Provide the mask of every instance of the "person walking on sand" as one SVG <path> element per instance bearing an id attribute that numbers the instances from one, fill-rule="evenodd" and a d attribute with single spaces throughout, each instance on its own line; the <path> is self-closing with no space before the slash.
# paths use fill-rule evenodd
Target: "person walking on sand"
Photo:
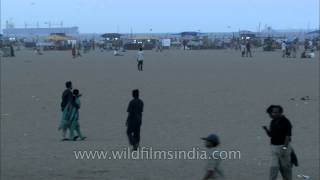
<path id="1" fill-rule="evenodd" d="M 247 56 L 252 57 L 251 46 L 251 44 L 249 40 L 248 40 L 246 44 L 246 56 L 249 57 Z"/>
<path id="2" fill-rule="evenodd" d="M 244 43 L 241 43 L 240 47 L 241 51 L 241 56 L 244 57 L 246 52 L 246 47 Z"/>
<path id="3" fill-rule="evenodd" d="M 297 54 L 298 45 L 296 41 L 294 43 L 293 41 L 292 48 L 292 57 L 295 58 L 296 58 Z"/>
<path id="4" fill-rule="evenodd" d="M 144 108 L 144 104 L 142 100 L 139 97 L 139 91 L 140 90 L 136 89 L 132 91 L 133 100 L 131 100 L 129 104 L 127 109 L 128 115 L 126 123 L 127 129 L 127 134 L 129 141 L 130 145 L 134 147 L 133 148 L 134 151 L 138 149 L 140 142 L 140 130 L 142 122 L 142 113 Z"/>
<path id="5" fill-rule="evenodd" d="M 271 140 L 272 162 L 270 170 L 270 175 L 269 180 L 276 180 L 280 170 L 283 180 L 292 180 L 292 165 L 298 165 L 296 156 L 293 150 L 290 145 L 291 137 L 292 126 L 290 122 L 283 114 L 283 108 L 278 105 L 272 105 L 267 108 L 266 112 L 272 120 L 269 129 L 264 125 L 263 128 Z"/>
<path id="6" fill-rule="evenodd" d="M 80 139 L 81 140 L 85 140 L 86 138 L 87 137 L 83 136 L 80 130 L 79 117 L 80 102 L 80 98 L 82 95 L 80 94 L 78 89 L 74 89 L 73 92 L 73 97 L 72 101 L 78 106 L 76 107 L 70 104 L 70 108 L 68 112 L 66 113 L 70 113 L 66 116 L 69 116 L 70 120 L 70 136 L 75 142 L 79 137 Z M 74 136 L 74 132 L 78 133 L 77 134 L 77 136 Z"/>
<path id="7" fill-rule="evenodd" d="M 140 48 L 137 54 L 138 69 L 138 71 L 143 71 L 143 65 L 144 57 L 144 53 L 142 49 L 143 48 Z"/>
<path id="8" fill-rule="evenodd" d="M 72 57 L 75 58 L 76 58 L 76 48 L 74 44 L 72 47 Z"/>
<path id="9" fill-rule="evenodd" d="M 79 44 L 77 46 L 77 51 L 76 49 L 77 55 L 77 56 L 82 57 L 81 52 L 82 45 L 80 41 Z"/>
<path id="10" fill-rule="evenodd" d="M 15 52 L 14 47 L 11 43 L 10 48 L 10 55 L 11 57 L 15 57 Z"/>
<path id="11" fill-rule="evenodd" d="M 287 49 L 287 45 L 284 40 L 281 45 L 282 54 L 282 58 L 285 58 L 286 57 Z"/>
<path id="12" fill-rule="evenodd" d="M 206 171 L 206 173 L 203 179 L 204 180 L 215 179 L 219 179 L 224 178 L 224 174 L 222 168 L 221 169 L 221 164 L 222 158 L 217 155 L 218 156 L 214 156 L 214 154 L 219 154 L 217 149 L 220 144 L 220 142 L 219 137 L 215 134 L 211 134 L 207 137 L 201 139 L 205 140 L 205 145 L 207 149 L 208 147 L 207 153 L 209 157 L 207 160 Z"/>
<path id="13" fill-rule="evenodd" d="M 65 84 L 66 88 L 63 93 L 62 96 L 62 101 L 60 105 L 62 113 L 62 116 L 59 127 L 59 130 L 62 130 L 62 141 L 68 140 L 70 139 L 66 138 L 66 133 L 69 128 L 70 131 L 70 124 L 69 119 L 66 115 L 68 110 L 67 107 L 70 104 L 77 108 L 79 108 L 79 106 L 78 105 L 74 103 L 73 98 L 72 87 L 72 83 L 71 81 L 67 81 Z M 70 136 L 71 138 L 71 135 Z"/>

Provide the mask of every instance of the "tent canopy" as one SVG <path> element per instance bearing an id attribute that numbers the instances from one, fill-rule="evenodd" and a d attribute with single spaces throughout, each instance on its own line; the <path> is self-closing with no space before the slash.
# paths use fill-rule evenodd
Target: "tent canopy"
<path id="1" fill-rule="evenodd" d="M 120 38 L 121 36 L 121 34 L 117 33 L 104 33 L 106 34 L 102 34 L 101 37 L 106 38 L 115 39 L 116 38 Z"/>
<path id="2" fill-rule="evenodd" d="M 314 34 L 315 35 L 319 34 L 318 35 L 320 34 L 320 30 L 316 30 L 314 31 L 306 33 L 309 35 L 313 35 Z"/>
<path id="3" fill-rule="evenodd" d="M 57 35 L 51 35 L 49 36 L 45 39 L 52 41 L 62 41 L 73 40 L 73 38 L 72 37 Z"/>
<path id="4" fill-rule="evenodd" d="M 137 36 L 129 39 L 138 40 L 159 40 L 159 38 L 158 37 L 144 36 Z"/>

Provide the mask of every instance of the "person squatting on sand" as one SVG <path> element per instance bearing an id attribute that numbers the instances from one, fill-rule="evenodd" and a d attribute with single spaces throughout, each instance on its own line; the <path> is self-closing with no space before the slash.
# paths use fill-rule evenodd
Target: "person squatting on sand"
<path id="1" fill-rule="evenodd" d="M 302 53 L 301 56 L 301 58 L 314 58 L 315 56 L 314 50 L 313 49 L 309 52 L 308 53 L 305 49 Z"/>
<path id="2" fill-rule="evenodd" d="M 77 112 L 78 114 L 78 110 L 80 107 L 80 103 L 79 99 L 77 100 L 78 102 L 77 104 L 75 100 L 79 97 L 75 98 L 73 92 L 71 91 L 72 89 L 72 83 L 73 82 L 69 81 L 65 83 L 66 88 L 63 93 L 62 95 L 62 99 L 61 106 L 62 116 L 59 127 L 59 130 L 62 130 L 62 141 L 69 140 L 67 137 L 66 139 L 66 133 L 69 128 L 70 134 L 70 139 L 73 139 L 74 139 L 73 134 L 73 130 L 71 130 L 71 120 L 73 120 L 78 117 Z M 75 94 L 77 94 L 77 91 L 75 91 Z M 76 124 L 74 124 L 74 127 L 76 127 Z"/>
<path id="3" fill-rule="evenodd" d="M 133 98 L 130 102 L 127 109 L 128 115 L 126 123 L 127 129 L 127 134 L 129 141 L 130 145 L 134 146 L 133 147 L 133 150 L 137 150 L 139 146 L 140 142 L 140 130 L 142 122 L 142 114 L 144 106 L 144 105 L 143 101 L 139 98 L 139 91 L 140 90 L 136 89 L 132 91 L 132 94 Z"/>
<path id="4" fill-rule="evenodd" d="M 220 145 L 220 141 L 218 136 L 215 134 L 211 134 L 207 137 L 201 139 L 205 140 L 205 146 L 208 148 L 207 153 L 209 156 L 210 154 L 210 158 L 207 159 L 206 172 L 205 176 L 204 176 L 203 180 L 216 179 L 223 178 L 224 176 L 223 170 L 221 168 L 221 163 L 222 159 L 218 157 L 213 157 L 216 151 L 217 151 L 217 147 Z"/>
<path id="5" fill-rule="evenodd" d="M 271 149 L 272 161 L 270 171 L 270 175 L 269 180 L 276 180 L 280 170 L 283 180 L 292 180 L 292 165 L 298 166 L 298 161 L 296 156 L 290 144 L 292 132 L 292 126 L 290 122 L 283 114 L 283 108 L 278 105 L 272 105 L 267 108 L 266 112 L 272 120 L 269 129 L 264 125 L 263 128 L 271 140 Z"/>
<path id="6" fill-rule="evenodd" d="M 137 54 L 138 69 L 138 71 L 143 71 L 143 67 L 144 53 L 142 49 L 143 48 L 140 48 Z"/>
<path id="7" fill-rule="evenodd" d="M 115 48 L 113 54 L 115 56 L 122 56 L 124 55 L 120 54 L 118 48 Z"/>
<path id="8" fill-rule="evenodd" d="M 37 55 L 43 55 L 41 51 L 41 50 L 40 46 L 36 46 L 34 49 L 34 53 Z"/>

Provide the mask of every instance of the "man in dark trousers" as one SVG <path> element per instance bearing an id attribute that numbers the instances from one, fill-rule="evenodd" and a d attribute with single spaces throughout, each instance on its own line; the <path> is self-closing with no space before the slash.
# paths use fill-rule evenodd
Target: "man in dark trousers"
<path id="1" fill-rule="evenodd" d="M 140 129 L 142 122 L 142 114 L 144 106 L 143 100 L 139 99 L 139 91 L 140 90 L 136 89 L 132 91 L 133 100 L 131 100 L 128 106 L 127 113 L 128 111 L 128 117 L 126 122 L 127 130 L 127 134 L 129 141 L 130 145 L 134 146 L 133 147 L 133 150 L 137 150 L 139 146 L 140 140 Z"/>
<path id="2" fill-rule="evenodd" d="M 70 101 L 73 104 L 71 105 L 78 106 L 74 103 L 73 102 L 73 98 L 72 87 L 72 83 L 71 81 L 67 81 L 65 84 L 66 88 L 63 93 L 62 95 L 61 110 L 62 111 L 64 111 L 64 109 Z"/>
<path id="3" fill-rule="evenodd" d="M 10 55 L 11 57 L 15 57 L 15 55 L 14 46 L 12 45 L 10 45 Z"/>
<path id="4" fill-rule="evenodd" d="M 291 137 L 292 126 L 290 122 L 283 114 L 283 108 L 278 105 L 272 105 L 267 108 L 266 112 L 272 120 L 270 124 L 269 130 L 265 125 L 263 128 L 271 139 L 272 161 L 269 180 L 276 180 L 280 170 L 283 180 L 292 180 L 292 164 L 294 163 L 292 160 L 292 153 L 293 151 L 290 145 Z"/>
<path id="5" fill-rule="evenodd" d="M 248 40 L 246 44 L 246 56 L 249 57 L 247 56 L 252 57 L 251 46 L 251 44 L 249 40 Z"/>

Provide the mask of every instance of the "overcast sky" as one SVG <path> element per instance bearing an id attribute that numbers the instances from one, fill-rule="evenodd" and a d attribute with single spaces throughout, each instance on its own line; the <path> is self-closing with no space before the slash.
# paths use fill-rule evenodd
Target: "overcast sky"
<path id="1" fill-rule="evenodd" d="M 319 27 L 319 0 L 1 0 L 2 28 L 4 28 L 6 19 L 14 22 L 16 27 L 24 27 L 25 22 L 34 26 L 39 22 L 40 27 L 49 27 L 44 23 L 50 21 L 57 24 L 63 21 L 64 26 L 78 26 L 81 33 L 95 32 L 99 33 L 106 32 L 113 32 L 128 33 L 132 27 L 133 33 L 144 32 L 162 32 L 200 31 L 205 32 L 238 31 L 239 29 L 257 31 L 260 22 L 263 29 L 266 24 L 276 29 L 307 28 L 313 29 Z"/>

